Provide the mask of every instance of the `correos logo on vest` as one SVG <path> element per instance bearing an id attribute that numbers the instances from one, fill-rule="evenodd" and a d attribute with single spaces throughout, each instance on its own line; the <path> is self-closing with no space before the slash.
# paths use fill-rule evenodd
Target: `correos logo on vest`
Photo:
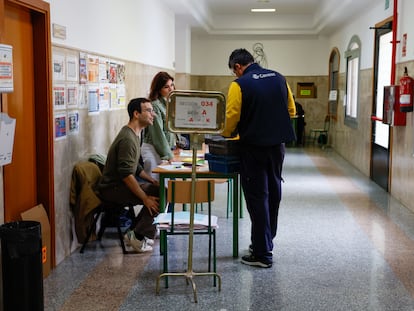
<path id="1" fill-rule="evenodd" d="M 268 73 L 266 74 L 253 74 L 252 77 L 254 79 L 258 79 L 270 77 L 275 76 L 277 75 L 274 73 Z"/>

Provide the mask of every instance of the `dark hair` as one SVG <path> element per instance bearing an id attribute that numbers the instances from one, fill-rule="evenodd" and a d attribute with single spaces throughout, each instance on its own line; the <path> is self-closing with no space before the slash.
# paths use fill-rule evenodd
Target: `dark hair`
<path id="1" fill-rule="evenodd" d="M 152 101 L 158 99 L 160 96 L 160 92 L 161 90 L 169 80 L 175 81 L 174 80 L 174 79 L 171 75 L 166 72 L 162 71 L 163 72 L 158 72 L 154 77 L 151 84 L 149 98 Z"/>
<path id="2" fill-rule="evenodd" d="M 232 52 L 229 58 L 228 65 L 230 69 L 233 69 L 236 63 L 241 65 L 244 66 L 255 62 L 254 58 L 250 52 L 245 49 L 241 48 L 237 49 Z"/>
<path id="3" fill-rule="evenodd" d="M 130 101 L 127 108 L 129 117 L 131 121 L 133 119 L 133 115 L 134 111 L 138 111 L 140 113 L 142 112 L 141 108 L 141 104 L 146 102 L 150 102 L 150 100 L 146 98 L 135 98 L 131 100 Z"/>

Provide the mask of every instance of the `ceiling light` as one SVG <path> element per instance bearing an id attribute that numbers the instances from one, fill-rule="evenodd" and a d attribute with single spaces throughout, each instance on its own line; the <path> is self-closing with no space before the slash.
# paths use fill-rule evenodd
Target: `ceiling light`
<path id="1" fill-rule="evenodd" d="M 276 10 L 277 9 L 271 8 L 263 9 L 257 8 L 253 8 L 252 10 L 251 8 L 251 12 L 275 12 Z"/>

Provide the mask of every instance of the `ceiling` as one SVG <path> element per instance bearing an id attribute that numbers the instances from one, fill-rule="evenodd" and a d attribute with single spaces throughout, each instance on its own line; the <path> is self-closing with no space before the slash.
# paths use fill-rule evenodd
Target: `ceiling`
<path id="1" fill-rule="evenodd" d="M 176 20 L 191 25 L 192 34 L 201 35 L 238 35 L 301 36 L 310 36 L 329 35 L 355 15 L 363 13 L 374 5 L 378 5 L 378 0 L 160 0 L 176 14 Z M 277 13 L 251 13 L 250 8 L 275 8 Z"/>

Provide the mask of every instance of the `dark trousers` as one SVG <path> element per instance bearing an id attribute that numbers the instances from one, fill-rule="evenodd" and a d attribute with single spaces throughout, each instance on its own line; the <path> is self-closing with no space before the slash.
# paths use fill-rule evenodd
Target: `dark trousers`
<path id="1" fill-rule="evenodd" d="M 127 206 L 131 204 L 134 205 L 143 205 L 142 201 L 137 197 L 124 185 L 119 185 L 119 186 L 102 189 L 99 190 L 100 195 L 103 200 L 117 204 L 123 205 Z M 149 238 L 154 239 L 156 232 L 156 227 L 153 223 L 153 216 L 151 216 L 147 208 L 144 206 L 139 213 L 134 221 L 135 225 L 134 232 L 139 236 L 145 236 Z M 147 195 L 159 197 L 159 187 L 149 183 L 140 183 L 140 185 L 143 190 Z"/>
<path id="2" fill-rule="evenodd" d="M 240 169 L 241 183 L 244 192 L 247 208 L 251 221 L 251 241 L 254 255 L 259 258 L 272 259 L 273 241 L 277 232 L 278 214 L 281 197 L 282 168 L 285 152 L 285 148 L 284 144 L 272 146 L 244 146 L 240 156 L 241 165 Z"/>

